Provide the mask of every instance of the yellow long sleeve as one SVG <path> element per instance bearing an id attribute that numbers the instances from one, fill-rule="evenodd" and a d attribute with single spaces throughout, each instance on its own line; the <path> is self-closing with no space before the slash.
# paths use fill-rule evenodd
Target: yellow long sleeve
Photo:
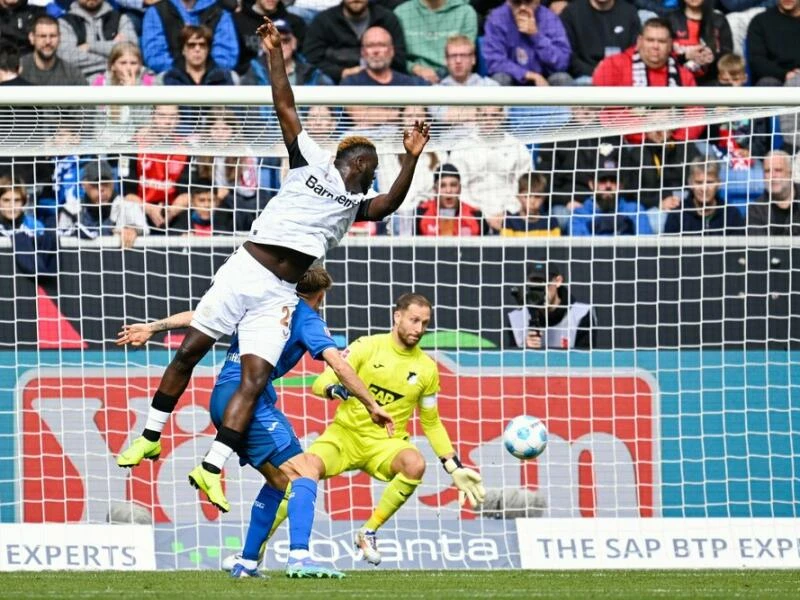
<path id="1" fill-rule="evenodd" d="M 449 435 L 439 416 L 438 410 L 435 406 L 430 408 L 420 408 L 419 417 L 423 430 L 433 449 L 437 456 L 440 457 L 453 453 L 454 451 Z"/>
<path id="2" fill-rule="evenodd" d="M 330 367 L 326 367 L 324 371 L 315 379 L 312 385 L 312 393 L 317 396 L 322 397 L 326 397 L 325 390 L 329 385 L 339 383 L 338 378 Z"/>

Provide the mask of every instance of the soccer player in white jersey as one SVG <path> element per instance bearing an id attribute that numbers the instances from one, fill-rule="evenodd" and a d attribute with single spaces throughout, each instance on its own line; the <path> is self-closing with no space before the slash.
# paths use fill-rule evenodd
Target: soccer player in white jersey
<path id="1" fill-rule="evenodd" d="M 312 263 L 337 244 L 355 220 L 381 220 L 399 208 L 407 194 L 418 159 L 429 138 L 429 125 L 419 122 L 403 133 L 404 154 L 400 172 L 387 194 L 377 194 L 370 190 L 378 163 L 375 146 L 365 137 L 344 137 L 334 157 L 319 147 L 301 126 L 282 55 L 280 34 L 268 17 L 257 31 L 268 60 L 274 107 L 289 154 L 290 170 L 278 194 L 273 197 L 252 226 L 248 240 L 217 270 L 212 284 L 195 309 L 191 327 L 164 374 L 151 404 L 144 432 L 116 459 L 120 467 L 134 467 L 144 459 L 157 459 L 161 451 L 159 439 L 163 427 L 189 382 L 194 367 L 219 338 L 238 329 L 242 374 L 240 386 L 229 402 L 215 440 L 201 464 L 189 473 L 190 483 L 205 493 L 210 502 L 226 513 L 230 508 L 221 484 L 221 471 L 230 456 L 240 445 L 258 399 L 289 337 L 291 316 L 297 301 L 295 285 Z M 373 420 L 380 428 L 386 424 L 379 414 Z"/>

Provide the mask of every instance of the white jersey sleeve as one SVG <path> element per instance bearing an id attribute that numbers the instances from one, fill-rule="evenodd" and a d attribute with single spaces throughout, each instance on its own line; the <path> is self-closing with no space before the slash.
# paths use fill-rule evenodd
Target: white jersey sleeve
<path id="1" fill-rule="evenodd" d="M 308 134 L 304 128 L 300 132 L 293 142 L 288 145 L 289 161 L 290 169 L 294 169 L 309 166 L 315 166 L 324 167 L 330 163 L 331 159 L 331 153 L 321 148 Z"/>

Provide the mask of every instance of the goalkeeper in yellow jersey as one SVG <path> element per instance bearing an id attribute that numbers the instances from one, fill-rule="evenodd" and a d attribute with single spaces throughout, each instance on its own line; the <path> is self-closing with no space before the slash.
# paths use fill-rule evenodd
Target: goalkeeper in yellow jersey
<path id="1" fill-rule="evenodd" d="M 331 368 L 327 368 L 313 383 L 313 392 L 317 395 L 341 400 L 333 421 L 307 450 L 304 456 L 309 466 L 316 469 L 320 479 L 326 479 L 351 470 L 360 470 L 388 484 L 370 518 L 356 534 L 355 545 L 363 551 L 365 560 L 376 565 L 382 560 L 376 543 L 376 531 L 409 499 L 421 482 L 425 469 L 425 460 L 417 448 L 408 441 L 407 423 L 416 408 L 426 436 L 459 490 L 462 504 L 467 499 L 473 508 L 484 501 L 485 492 L 479 473 L 463 466 L 454 452 L 449 436 L 439 417 L 437 405 L 437 395 L 440 386 L 437 364 L 418 347 L 431 319 L 432 307 L 427 298 L 418 294 L 403 294 L 397 300 L 393 317 L 394 323 L 390 333 L 362 337 L 353 342 L 343 354 L 378 402 L 395 422 L 394 437 L 387 438 L 385 430 L 374 426 L 367 412 L 339 381 Z M 282 506 L 272 528 L 273 532 L 286 514 Z"/>
<path id="2" fill-rule="evenodd" d="M 341 400 L 333 421 L 307 451 L 310 460 L 316 463 L 321 478 L 329 478 L 346 471 L 358 469 L 388 484 L 371 516 L 363 527 L 357 532 L 355 542 L 368 562 L 378 564 L 381 559 L 376 543 L 376 532 L 411 496 L 420 484 L 425 470 L 425 460 L 417 448 L 408 441 L 407 423 L 417 408 L 425 435 L 459 490 L 461 501 L 468 500 L 473 508 L 483 502 L 485 494 L 480 475 L 474 470 L 463 467 L 455 453 L 448 434 L 440 419 L 437 404 L 437 394 L 440 388 L 438 369 L 435 362 L 418 347 L 431 319 L 432 305 L 423 295 L 407 293 L 398 297 L 393 316 L 393 327 L 390 333 L 361 337 L 351 344 L 344 355 L 378 402 L 395 421 L 395 434 L 390 439 L 370 421 L 367 413 L 341 384 L 329 367 L 314 381 L 313 392 L 317 395 Z"/>

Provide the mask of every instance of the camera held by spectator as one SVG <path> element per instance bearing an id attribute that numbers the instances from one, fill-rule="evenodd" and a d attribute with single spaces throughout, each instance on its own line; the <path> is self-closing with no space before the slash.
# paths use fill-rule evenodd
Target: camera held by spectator
<path id="1" fill-rule="evenodd" d="M 518 309 L 509 312 L 508 316 L 513 342 L 517 347 L 533 349 L 568 349 L 572 348 L 589 349 L 595 346 L 595 319 L 594 311 L 590 305 L 574 301 L 569 295 L 564 278 L 556 267 L 545 262 L 535 262 L 529 272 L 524 291 L 518 287 L 511 287 L 511 294 L 520 305 Z"/>

